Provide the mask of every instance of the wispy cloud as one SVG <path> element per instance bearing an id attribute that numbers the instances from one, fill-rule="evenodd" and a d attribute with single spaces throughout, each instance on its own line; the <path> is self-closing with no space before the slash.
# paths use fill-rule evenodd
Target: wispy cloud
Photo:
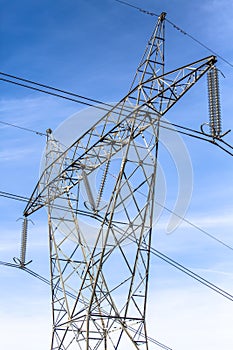
<path id="1" fill-rule="evenodd" d="M 18 291 L 17 296 L 18 303 L 17 304 L 21 310 L 16 311 L 15 309 L 14 296 L 11 303 L 12 307 L 8 305 L 7 310 L 1 309 L 1 318 L 0 322 L 1 336 L 1 349 L 22 349 L 26 350 L 37 349 L 49 349 L 51 334 L 50 329 L 51 329 L 49 309 L 45 302 L 43 303 L 39 300 L 40 296 L 33 294 L 36 302 L 33 306 L 30 300 L 25 305 L 24 295 Z M 14 322 L 11 321 L 13 317 Z"/>
<path id="2" fill-rule="evenodd" d="M 18 161 L 24 159 L 30 155 L 31 155 L 37 150 L 31 149 L 33 148 L 26 147 L 18 148 L 18 147 L 12 149 L 0 151 L 0 162 L 9 162 Z"/>
<path id="3" fill-rule="evenodd" d="M 163 342 L 174 350 L 178 349 L 183 350 L 187 348 L 191 350 L 202 349 L 214 350 L 218 349 L 231 350 L 233 345 L 232 327 L 233 317 L 230 302 L 226 301 L 219 296 L 194 287 L 180 286 L 180 288 L 176 285 L 175 287 L 162 291 L 153 292 L 153 300 L 150 301 L 150 306 L 148 309 L 150 323 L 153 325 L 149 330 L 149 334 L 153 334 L 153 336 Z"/>
<path id="4" fill-rule="evenodd" d="M 78 104 L 66 102 L 64 100 L 50 96 L 40 96 L 36 97 L 32 95 L 31 97 L 9 98 L 1 99 L 0 112 L 0 119 L 7 122 L 18 124 L 22 126 L 29 126 L 32 128 L 38 127 L 38 122 L 40 123 L 39 127 L 48 124 L 49 120 L 52 125 L 55 118 L 57 123 L 58 123 L 71 115 L 80 109 L 80 107 Z"/>

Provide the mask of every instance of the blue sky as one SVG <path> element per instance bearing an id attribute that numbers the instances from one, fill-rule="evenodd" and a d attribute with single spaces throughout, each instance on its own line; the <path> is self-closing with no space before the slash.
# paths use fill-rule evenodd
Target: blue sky
<path id="1" fill-rule="evenodd" d="M 103 101 L 117 101 L 127 93 L 138 63 L 157 19 L 112 0 L 96 1 L 92 0 L 24 1 L 1 1 L 1 71 L 71 91 Z M 150 323 L 150 335 L 174 349 L 230 350 L 233 346 L 232 325 L 233 319 L 232 304 L 154 257 L 151 270 L 149 319 Z M 184 137 L 193 172 L 192 195 L 186 218 L 233 247 L 232 220 L 232 157 L 212 145 Z M 21 271 L 0 266 L 1 279 L 0 306 L 1 347 L 10 350 L 17 348 L 24 350 L 49 348 L 51 323 L 50 308 L 50 291 L 48 286 Z M 163 210 L 154 228 L 153 246 L 233 294 L 232 252 L 185 223 L 170 235 L 166 232 L 170 214 Z M 167 12 L 167 18 L 224 57 L 233 64 L 232 25 L 233 3 L 229 0 L 217 1 L 209 0 L 190 2 L 181 0 L 147 1 L 134 0 L 134 5 L 156 13 Z M 45 137 L 11 127 L 0 125 L 1 190 L 29 197 L 38 179 L 41 158 L 45 144 Z M 55 129 L 68 118 L 85 107 L 81 105 L 0 82 L 0 120 L 43 132 L 48 128 Z M 166 116 L 169 121 L 198 129 L 202 123 L 208 120 L 207 87 L 205 76 Z M 15 221 L 22 216 L 24 204 L 0 197 L 1 219 L 0 260 L 12 261 L 13 256 L 19 256 L 21 221 Z M 209 55 L 208 51 L 166 23 L 166 69 L 173 69 Z M 33 216 L 29 231 L 28 258 L 34 261 L 29 267 L 48 277 L 49 272 L 46 212 L 42 210 Z M 219 59 L 217 65 L 226 78 L 220 77 L 223 130 L 233 129 L 232 112 L 232 94 L 233 68 Z M 165 206 L 174 209 L 178 188 L 177 164 L 162 146 L 159 160 L 166 186 Z M 77 134 L 86 126 L 84 119 L 77 126 Z M 233 137 L 230 133 L 225 139 L 233 145 Z M 163 197 L 158 188 L 158 196 Z"/>

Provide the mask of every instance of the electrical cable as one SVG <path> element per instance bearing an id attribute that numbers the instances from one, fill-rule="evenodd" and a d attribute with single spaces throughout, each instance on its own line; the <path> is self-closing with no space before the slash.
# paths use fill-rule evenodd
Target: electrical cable
<path id="1" fill-rule="evenodd" d="M 15 84 L 22 87 L 34 90 L 57 97 L 68 100 L 74 102 L 86 105 L 108 112 L 109 112 L 111 108 L 111 113 L 119 114 L 119 111 L 115 110 L 113 105 L 106 103 L 102 102 L 98 100 L 86 97 L 70 92 L 47 85 L 12 75 L 6 73 L 0 72 L 0 75 L 8 76 L 23 82 L 27 82 L 31 84 L 49 89 L 53 91 L 63 92 L 65 95 L 76 96 L 89 101 L 97 103 L 100 105 L 94 105 L 93 103 L 89 103 L 73 98 L 49 91 L 43 89 L 28 85 L 19 83 L 12 80 L 0 78 L 0 80 L 5 81 L 9 83 Z M 215 139 L 211 138 L 210 140 L 211 135 L 208 135 L 193 129 L 192 129 L 168 122 L 161 119 L 161 124 L 168 124 L 182 130 L 173 130 L 172 128 L 166 127 L 163 125 L 159 125 L 162 127 L 169 130 L 177 132 L 181 134 L 193 137 L 199 139 L 207 141 L 215 145 L 223 150 L 232 156 L 233 156 L 233 153 L 217 143 Z M 25 129 L 25 130 L 34 132 L 39 135 L 43 133 L 32 130 L 18 126 L 8 123 L 2 122 L 2 124 L 7 124 L 10 126 L 14 126 L 20 129 Z M 123 113 L 130 113 L 133 111 L 128 107 L 124 105 L 123 109 L 121 111 L 123 117 L 128 115 Z M 229 148 L 233 149 L 230 145 L 225 142 L 220 138 L 216 140 L 222 143 Z M 156 112 L 150 111 L 151 114 L 157 116 Z M 191 131 L 194 134 L 190 134 Z"/>
<path id="2" fill-rule="evenodd" d="M 194 129 L 192 129 L 178 125 L 173 123 L 167 122 L 166 121 L 161 119 L 160 121 L 160 127 L 167 130 L 174 132 L 177 132 L 183 135 L 189 136 L 200 140 L 206 141 L 220 148 L 227 153 L 232 156 L 233 156 L 233 152 L 231 152 L 222 146 L 217 143 L 215 139 L 211 138 L 211 135 L 207 135 L 200 132 Z M 4 125 L 13 127 L 26 131 L 34 133 L 40 136 L 47 136 L 46 134 L 32 129 L 27 128 L 17 125 L 11 123 L 3 122 L 5 121 L 0 121 L 0 123 Z M 217 140 L 225 145 L 231 149 L 233 149 L 233 147 L 222 139 L 218 138 Z M 166 124 L 177 127 L 178 128 L 184 130 L 189 130 L 189 132 L 178 130 L 173 129 L 173 128 L 162 125 L 161 124 Z M 98 107 L 93 105 L 93 107 L 100 108 Z M 207 136 L 208 137 L 210 138 L 208 140 Z M 194 134 L 189 133 L 191 132 Z"/>
<path id="3" fill-rule="evenodd" d="M 10 123 L 2 121 L 0 121 L 0 123 L 4 125 L 13 127 L 23 130 L 34 133 L 40 136 L 47 136 L 46 134 L 32 129 L 27 128 L 20 126 Z"/>
<path id="4" fill-rule="evenodd" d="M 159 17 L 159 15 L 154 13 L 155 12 L 152 12 L 148 11 L 136 6 L 131 4 L 124 1 L 119 0 L 115 0 L 115 1 L 123 4 L 133 8 L 139 10 L 139 11 L 152 16 L 156 16 Z"/>
<path id="5" fill-rule="evenodd" d="M 103 102 L 96 99 L 89 98 L 72 92 L 69 92 L 65 90 L 57 88 L 41 83 L 30 80 L 20 77 L 6 73 L 2 72 L 0 72 L 0 75 L 7 76 L 5 77 L 11 78 L 28 83 L 41 87 L 58 92 L 70 95 L 76 97 L 92 102 L 99 104 L 105 105 L 111 107 L 112 107 L 111 105 Z"/>
<path id="6" fill-rule="evenodd" d="M 79 100 L 48 91 L 41 89 L 35 88 L 35 87 L 4 79 L 0 78 L 0 80 L 6 81 L 10 83 L 18 85 L 22 87 L 27 88 L 57 97 L 72 101 L 78 103 L 88 105 L 89 107 L 93 107 L 104 111 L 109 113 L 109 108 L 104 108 L 103 105 L 108 107 L 113 108 L 113 106 L 109 104 L 96 100 L 87 98 L 80 95 L 74 94 L 74 93 L 59 89 L 43 84 L 34 82 L 20 77 L 15 77 L 16 79 L 29 82 L 41 86 L 45 86 L 50 89 L 63 92 L 68 95 L 79 96 L 88 100 L 97 102 L 102 105 L 102 106 L 98 105 L 94 105 L 91 103 L 89 103 Z M 199 139 L 204 140 L 216 145 L 229 154 L 233 156 L 233 153 L 227 150 L 218 144 L 215 140 L 211 139 L 206 139 L 206 137 L 211 137 L 196 130 L 181 126 L 173 123 L 167 122 L 161 119 L 161 124 L 168 124 L 177 128 L 178 128 L 186 131 L 177 130 L 173 130 L 172 128 L 166 127 L 163 125 L 159 125 L 166 129 Z M 0 122 L 1 123 L 9 126 L 13 126 L 21 129 L 33 132 L 39 135 L 46 135 L 40 132 L 26 128 L 21 127 L 16 125 L 4 122 Z M 129 110 L 125 105 L 122 111 L 127 112 L 132 112 L 132 110 Z M 218 139 L 218 141 L 222 142 L 228 147 L 233 148 L 229 144 L 225 143 L 222 139 Z M 113 109 L 112 112 L 118 114 L 118 112 Z M 0 73 L 5 75 L 12 76 L 11 75 L 4 73 Z M 127 116 L 127 114 L 122 113 L 123 116 Z M 192 134 L 185 132 L 187 131 L 194 133 Z M 152 115 L 157 113 L 150 112 Z"/>
<path id="7" fill-rule="evenodd" d="M 14 81 L 8 79 L 0 78 L 0 80 L 6 82 L 10 83 L 26 88 L 36 91 L 46 93 L 46 94 L 61 98 L 67 100 L 83 104 L 89 106 L 93 106 L 92 104 L 82 101 L 80 101 L 76 99 L 65 96 L 63 96 L 60 94 L 55 93 L 38 88 L 24 84 L 18 82 L 14 82 Z"/>
<path id="8" fill-rule="evenodd" d="M 165 206 L 161 204 L 155 200 L 155 203 L 170 213 L 181 219 L 184 222 L 188 224 L 206 235 L 212 239 L 216 241 L 227 248 L 233 251 L 233 247 L 232 247 L 223 241 L 217 238 L 203 229 L 178 214 L 174 212 Z"/>
<path id="9" fill-rule="evenodd" d="M 207 280 L 198 275 L 157 250 L 151 247 L 152 254 L 158 257 L 201 283 L 211 289 L 220 294 L 229 300 L 233 301 L 233 296 L 227 292 L 213 284 Z M 18 85 L 55 96 L 90 106 L 102 109 L 108 111 L 108 109 L 101 108 L 88 103 L 83 101 L 79 101 L 76 99 L 69 98 L 58 94 L 42 90 L 38 88 L 32 87 L 5 79 L 0 78 L 0 80 Z M 67 94 L 97 103 L 108 106 L 112 107 L 111 105 L 92 99 L 58 89 L 24 79 L 20 77 L 20 80 L 27 82 L 32 83 L 39 86 L 51 89 L 55 91 Z M 202 232 L 219 243 L 232 250 L 233 248 L 223 242 L 199 227 L 188 220 L 181 217 L 177 214 L 173 212 L 169 209 L 156 202 L 166 210 L 180 218 L 185 222 Z M 217 56 L 226 63 L 232 67 L 233 65 L 215 52 L 202 43 L 198 40 L 180 28 L 170 21 L 166 19 L 166 21 L 172 25 L 175 29 L 179 30 L 182 34 L 186 35 L 209 51 Z M 6 197 L 12 199 L 23 201 L 28 201 L 28 197 L 23 197 L 0 191 L 0 196 Z M 12 124 L 0 121 L 1 124 L 3 124 L 14 127 L 24 130 L 32 132 L 41 136 L 46 136 L 46 134 L 30 129 L 22 127 Z M 31 270 L 27 268 L 24 268 L 25 271 L 30 274 L 44 282 L 50 285 L 50 281 Z M 147 11 L 135 6 L 129 4 L 123 1 L 115 0 L 116 1 L 124 4 L 139 10 L 144 13 L 149 15 L 158 16 L 157 14 Z M 0 261 L 0 265 L 20 268 L 17 264 L 13 264 Z M 18 77 L 11 76 L 4 73 L 0 73 L 1 74 L 18 79 Z M 169 349 L 165 345 L 164 348 Z M 70 297 L 73 294 L 69 293 Z"/>
<path id="10" fill-rule="evenodd" d="M 43 282 L 51 286 L 51 284 L 49 280 L 32 270 L 27 268 L 27 267 L 22 268 L 20 265 L 15 264 L 2 261 L 0 261 L 0 265 L 4 266 L 17 268 L 24 271 Z M 155 344 L 161 348 L 167 350 L 172 350 L 171 348 L 160 342 L 151 337 L 147 336 L 147 339 L 151 342 Z M 66 295 L 76 300 L 77 299 L 75 295 L 72 293 L 66 290 Z M 136 331 L 133 327 L 129 326 L 128 327 L 131 331 L 136 333 Z M 57 287 L 58 290 L 62 292 L 64 292 L 64 291 L 61 287 Z M 108 314 L 103 310 L 102 309 L 103 313 Z M 145 337 L 144 333 L 143 335 L 142 333 L 141 336 Z"/>
<path id="11" fill-rule="evenodd" d="M 0 76 L 1 75 L 12 78 L 13 79 L 0 78 L 0 80 L 9 83 L 29 89 L 47 94 L 52 96 L 57 97 L 74 102 L 82 104 L 88 106 L 97 108 L 108 112 L 110 108 L 111 108 L 114 107 L 110 104 L 94 99 L 83 96 L 72 92 L 66 91 L 62 89 L 56 88 L 48 85 L 33 81 L 20 77 L 9 74 L 8 73 L 0 72 Z M 99 104 L 99 105 L 108 107 L 110 107 L 108 108 L 101 107 L 97 105 L 93 105 L 93 103 Z M 31 84 L 36 86 L 31 86 L 27 84 Z M 13 81 L 12 79 L 19 80 L 17 81 Z M 20 81 L 24 83 L 17 82 Z M 73 97 L 68 97 L 68 96 L 72 96 Z M 37 86 L 39 87 L 34 87 Z M 56 92 L 51 92 L 54 91 Z M 78 98 L 73 98 L 76 97 Z M 90 102 L 85 102 L 88 101 Z"/>
<path id="12" fill-rule="evenodd" d="M 150 249 L 152 254 L 156 256 L 187 275 L 204 285 L 214 291 L 231 301 L 233 301 L 233 295 L 220 288 L 216 285 L 210 282 L 199 275 L 190 270 L 183 265 L 170 258 L 164 254 L 157 250 L 152 247 Z M 149 249 L 147 245 L 143 244 L 145 248 Z"/>
<path id="13" fill-rule="evenodd" d="M 164 19 L 170 24 L 177 30 L 188 37 L 213 54 L 221 60 L 223 61 L 231 67 L 233 68 L 233 64 L 231 63 L 223 57 L 200 41 L 190 34 L 186 32 L 179 27 L 171 21 L 166 18 Z"/>
<path id="14" fill-rule="evenodd" d="M 225 247 L 233 251 L 233 247 L 221 240 L 217 238 L 213 235 L 208 232 L 195 224 L 181 216 L 165 206 L 155 200 L 155 203 L 163 208 L 170 213 L 181 219 L 181 220 L 185 222 L 189 225 L 193 227 L 206 235 L 210 238 L 214 240 Z M 24 202 L 27 202 L 31 199 L 28 197 L 21 196 L 14 194 L 8 192 L 0 191 L 0 196 L 10 199 L 11 199 Z M 65 210 L 70 212 L 72 210 L 67 207 L 62 205 L 54 205 L 52 206 L 56 209 L 60 209 Z M 81 211 L 79 211 L 75 212 L 83 215 L 87 215 L 88 213 L 89 212 L 79 210 Z M 95 217 L 97 216 L 92 216 Z"/>
<path id="15" fill-rule="evenodd" d="M 58 205 L 53 204 L 53 208 L 56 209 L 65 211 L 71 213 L 78 215 L 77 214 L 85 216 L 90 216 L 88 217 L 93 218 L 99 221 L 101 221 L 102 218 L 98 215 L 91 213 L 90 212 L 78 209 L 74 210 L 66 206 L 60 205 L 56 204 Z M 6 198 L 23 202 L 28 203 L 28 201 L 31 199 L 28 197 L 19 196 L 8 192 L 0 191 L 0 197 L 2 197 Z M 49 204 L 44 204 L 45 207 L 49 206 L 47 205 Z M 73 201 L 71 197 L 70 199 L 72 201 Z"/>
<path id="16" fill-rule="evenodd" d="M 231 67 L 233 68 L 233 64 L 231 63 L 223 57 L 200 41 L 193 36 L 182 29 L 174 23 L 165 17 L 165 19 L 169 24 L 173 26 L 174 29 L 185 35 L 213 54 L 223 61 Z M 119 0 L 114 0 L 122 4 L 138 10 L 143 13 L 148 15 L 153 16 L 159 17 L 159 15 L 153 12 L 148 11 L 141 8 L 133 5 L 127 2 Z"/>
<path id="17" fill-rule="evenodd" d="M 80 98 L 88 102 L 84 102 L 84 101 L 69 97 L 56 93 L 32 86 L 13 81 L 9 79 L 0 78 L 0 80 L 20 86 L 26 88 L 41 92 L 57 97 L 72 101 L 73 102 L 80 103 L 88 106 L 93 107 L 109 112 L 109 109 L 97 105 L 93 105 L 91 102 L 97 103 L 100 105 L 112 108 L 114 107 L 111 104 L 105 103 L 101 101 L 83 96 L 75 93 L 66 91 L 62 89 L 60 89 L 44 84 L 30 80 L 3 72 L 0 72 L 0 75 L 18 80 L 24 82 L 28 83 L 67 95 Z M 195 133 L 196 135 L 192 135 L 188 133 L 179 131 L 182 134 L 202 139 L 210 142 L 214 144 L 229 154 L 233 156 L 233 153 L 227 150 L 222 146 L 218 144 L 212 140 L 206 140 L 203 136 L 203 133 L 199 133 L 195 130 L 183 127 L 170 123 L 172 125 L 181 128 L 181 129 L 188 130 Z M 131 4 L 124 1 L 114 0 L 125 5 L 129 6 L 146 13 L 151 15 L 160 16 L 156 14 L 151 12 L 151 13 Z M 23 130 L 30 131 L 35 133 L 39 135 L 46 135 L 40 132 L 26 128 L 21 127 L 16 125 L 4 122 L 0 122 L 1 123 L 9 126 L 13 126 Z M 201 44 L 203 44 L 194 38 L 170 21 L 166 19 L 169 23 L 176 27 L 176 29 L 189 36 L 194 40 Z M 204 47 L 219 57 L 224 60 L 224 58 L 220 56 L 216 53 L 204 45 Z M 220 139 L 217 140 L 220 141 L 231 148 L 227 143 Z M 124 107 L 124 111 L 129 111 L 125 106 Z M 202 135 L 202 137 L 197 137 L 197 134 Z M 113 110 L 112 113 L 118 113 Z M 230 64 L 230 63 L 225 60 L 226 63 Z M 164 120 L 160 122 L 165 122 Z M 204 136 L 209 136 L 208 134 Z"/>
<path id="18" fill-rule="evenodd" d="M 196 273 L 185 267 L 185 266 L 170 258 L 164 254 L 152 247 L 148 247 L 148 245 L 144 243 L 142 243 L 142 247 L 145 249 L 150 250 L 152 254 L 156 256 L 160 259 L 166 262 L 170 265 L 174 267 L 200 283 L 215 292 L 219 294 L 225 298 L 231 301 L 233 301 L 233 295 L 224 290 Z M 50 284 L 50 283 L 47 279 L 31 270 L 27 268 L 22 269 L 29 273 L 35 277 L 48 284 Z M 0 261 L 0 265 L 8 266 L 13 267 L 20 268 L 20 265 L 8 263 Z M 131 240 L 137 243 L 138 243 L 138 239 L 131 238 Z"/>

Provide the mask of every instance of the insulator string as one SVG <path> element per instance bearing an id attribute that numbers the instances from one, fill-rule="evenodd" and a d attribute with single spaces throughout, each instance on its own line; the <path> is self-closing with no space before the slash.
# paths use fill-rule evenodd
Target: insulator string
<path id="1" fill-rule="evenodd" d="M 215 126 L 217 135 L 220 136 L 221 132 L 222 132 L 221 119 L 221 112 L 220 99 L 219 84 L 218 71 L 216 67 L 213 67 L 213 79 L 214 85 L 215 101 L 216 115 Z"/>
<path id="2" fill-rule="evenodd" d="M 97 210 L 99 206 L 102 198 L 105 185 L 107 177 L 110 164 L 111 160 L 110 156 L 106 162 L 105 169 L 106 170 L 104 170 L 102 178 L 97 199 L 97 205 L 96 203 Z"/>
<path id="3" fill-rule="evenodd" d="M 208 71 L 207 75 L 208 89 L 208 93 L 209 111 L 209 123 L 210 133 L 214 138 L 215 133 L 214 116 L 214 107 L 213 94 L 212 77 L 212 71 Z"/>
<path id="4" fill-rule="evenodd" d="M 95 211 L 96 207 L 93 195 L 91 189 L 87 175 L 85 171 L 83 169 L 82 174 L 82 176 L 83 180 L 87 195 L 89 202 L 93 211 L 94 209 Z"/>
<path id="5" fill-rule="evenodd" d="M 28 220 L 26 216 L 23 220 L 22 226 L 22 230 L 21 247 L 20 260 L 20 264 L 23 266 L 25 266 L 26 252 L 27 241 L 28 225 Z"/>
<path id="6" fill-rule="evenodd" d="M 218 71 L 216 67 L 214 67 L 207 73 L 208 87 L 208 91 L 209 113 L 209 121 L 210 133 L 212 137 L 217 138 L 221 137 L 222 127 L 221 122 L 221 118 L 220 99 L 219 86 Z"/>

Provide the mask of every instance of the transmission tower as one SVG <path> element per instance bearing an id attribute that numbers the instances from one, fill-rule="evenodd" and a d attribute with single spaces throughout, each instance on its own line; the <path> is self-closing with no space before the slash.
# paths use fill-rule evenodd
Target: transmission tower
<path id="1" fill-rule="evenodd" d="M 54 139 L 51 129 L 47 131 L 47 144 L 44 169 L 24 213 L 26 218 L 40 208 L 47 206 L 50 244 L 51 278 L 53 318 L 53 328 L 51 349 L 71 350 L 76 349 L 96 350 L 135 349 L 155 349 L 155 343 L 147 334 L 146 315 L 150 266 L 150 255 L 160 123 L 161 118 L 205 73 L 213 68 L 215 57 L 211 56 L 192 63 L 167 73 L 164 72 L 164 35 L 165 13 L 161 13 L 145 51 L 128 94 L 67 149 Z"/>

